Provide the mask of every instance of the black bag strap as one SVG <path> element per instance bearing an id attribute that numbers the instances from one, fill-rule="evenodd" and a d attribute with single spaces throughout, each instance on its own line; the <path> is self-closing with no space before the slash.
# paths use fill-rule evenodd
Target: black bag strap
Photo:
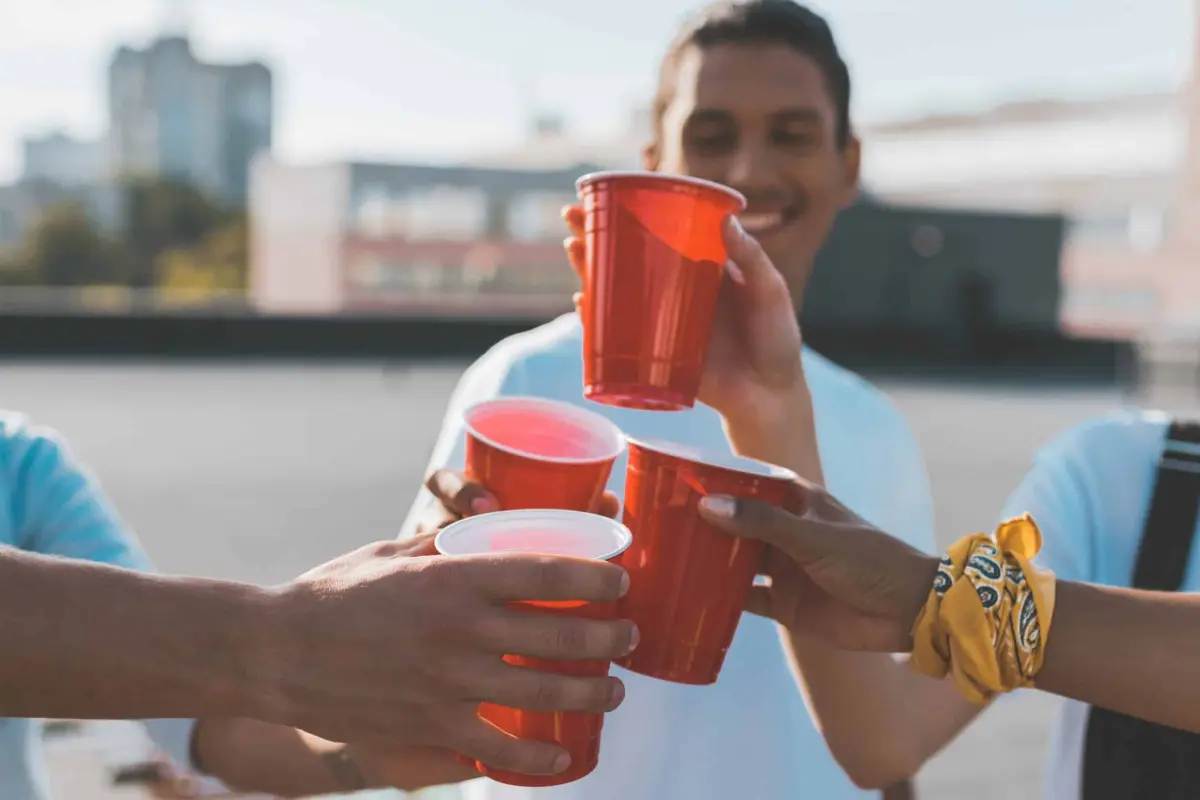
<path id="1" fill-rule="evenodd" d="M 1144 525 L 1132 584 L 1134 588 L 1164 591 L 1177 591 L 1181 589 L 1188 564 L 1200 509 L 1200 421 L 1175 421 L 1170 426 L 1159 463 L 1154 491 Z"/>
<path id="2" fill-rule="evenodd" d="M 1200 797 L 1200 736 L 1136 719 L 1107 709 L 1092 707 L 1088 714 L 1081 779 L 1083 800 L 1192 800 Z M 1180 591 L 1187 570 L 1200 511 L 1200 422 L 1174 421 L 1167 432 L 1143 529 L 1132 581 L 1134 588 L 1163 591 Z"/>

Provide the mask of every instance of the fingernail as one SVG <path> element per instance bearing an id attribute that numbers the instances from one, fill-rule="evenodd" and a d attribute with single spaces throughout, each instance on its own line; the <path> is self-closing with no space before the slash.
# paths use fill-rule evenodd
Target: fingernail
<path id="1" fill-rule="evenodd" d="M 609 709 L 616 709 L 623 701 L 625 697 L 626 691 L 623 683 L 619 681 L 614 681 L 613 688 L 610 697 Z"/>
<path id="2" fill-rule="evenodd" d="M 619 588 L 619 597 L 623 597 L 628 593 L 630 586 L 630 577 L 628 572 L 623 572 Z"/>
<path id="3" fill-rule="evenodd" d="M 728 218 L 728 224 L 732 233 L 739 238 L 746 236 L 744 229 L 736 215 L 730 215 Z"/>
<path id="4" fill-rule="evenodd" d="M 568 250 L 570 249 L 574 241 L 576 241 L 575 237 L 571 236 L 564 238 L 563 247 Z"/>
<path id="5" fill-rule="evenodd" d="M 565 752 L 560 754 L 556 757 L 552 767 L 555 774 L 563 772 L 570 767 L 571 759 L 570 754 Z"/>
<path id="6" fill-rule="evenodd" d="M 473 515 L 489 513 L 499 510 L 495 501 L 490 498 L 481 497 L 473 500 L 470 507 Z"/>
<path id="7" fill-rule="evenodd" d="M 630 641 L 627 650 L 622 655 L 627 655 L 633 652 L 637 647 L 640 642 L 640 632 L 635 624 L 632 628 L 630 635 Z"/>
<path id="8" fill-rule="evenodd" d="M 720 495 L 713 495 L 702 498 L 700 502 L 700 506 L 711 515 L 724 519 L 732 519 L 736 515 L 737 507 L 736 500 L 731 497 Z"/>

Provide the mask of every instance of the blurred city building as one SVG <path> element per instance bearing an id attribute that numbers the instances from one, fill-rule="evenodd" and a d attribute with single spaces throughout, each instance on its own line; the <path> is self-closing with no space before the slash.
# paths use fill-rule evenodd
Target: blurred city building
<path id="1" fill-rule="evenodd" d="M 0 186 L 0 252 L 19 245 L 26 232 L 37 223 L 46 209 L 65 202 L 75 202 L 85 211 L 97 227 L 106 232 L 115 232 L 121 227 L 124 217 L 124 206 L 121 192 L 110 177 L 106 143 L 102 140 L 78 139 L 60 130 L 42 135 L 25 137 L 22 142 L 22 165 L 19 179 L 12 184 Z"/>
<path id="2" fill-rule="evenodd" d="M 1189 214 L 1186 195 L 1191 158 L 1189 137 L 1195 110 L 1190 92 L 1168 92 L 1076 101 L 1037 101 L 1006 104 L 978 114 L 937 116 L 872 126 L 864 130 L 864 178 L 873 191 L 885 201 L 987 211 L 1061 213 L 1070 221 L 1061 267 L 1065 293 L 1061 314 L 1064 327 L 1080 335 L 1128 336 L 1163 318 L 1200 313 L 1200 294 L 1172 295 L 1181 239 Z"/>
<path id="3" fill-rule="evenodd" d="M 279 313 L 389 312 L 501 316 L 554 314 L 568 309 L 578 282 L 563 258 L 561 207 L 576 200 L 574 180 L 590 170 L 637 168 L 648 128 L 648 113 L 634 113 L 627 131 L 611 137 L 582 138 L 574 134 L 557 114 L 532 114 L 527 139 L 518 146 L 482 156 L 463 166 L 356 164 L 295 166 L 264 157 L 254 166 L 250 198 L 252 304 L 261 311 Z"/>
<path id="4" fill-rule="evenodd" d="M 251 198 L 250 287 L 254 307 L 268 313 L 311 314 L 389 312 L 501 316 L 557 313 L 570 308 L 570 296 L 579 284 L 563 257 L 561 207 L 575 199 L 574 179 L 596 167 L 582 164 L 556 169 L 344 163 L 312 166 L 287 165 L 265 155 L 252 166 Z"/>
<path id="5" fill-rule="evenodd" d="M 252 160 L 272 146 L 274 119 L 273 80 L 271 70 L 262 63 L 208 64 L 195 57 L 184 25 L 178 23 L 141 50 L 123 46 L 114 53 L 108 71 L 108 131 L 97 139 L 78 138 L 60 130 L 23 139 L 21 175 L 14 184 L 0 186 L 0 250 L 16 246 L 49 208 L 68 200 L 79 204 L 102 231 L 115 232 L 124 224 L 126 200 L 120 184 L 125 177 L 163 177 L 184 180 L 215 199 L 235 205 L 246 204 Z"/>
<path id="6" fill-rule="evenodd" d="M 651 111 L 639 107 L 630 117 L 627 126 L 610 135 L 585 137 L 574 132 L 559 115 L 545 113 L 534 115 L 526 139 L 515 147 L 500 150 L 474 160 L 476 165 L 520 169 L 559 169 L 581 164 L 598 164 L 607 169 L 638 169 L 641 165 L 641 149 L 649 140 L 652 133 Z"/>
<path id="7" fill-rule="evenodd" d="M 108 103 L 110 120 L 111 174 L 165 176 L 186 180 L 215 197 L 240 205 L 246 200 L 250 163 L 259 152 L 271 149 L 273 131 L 273 83 L 271 69 L 259 62 L 223 65 L 202 62 L 194 55 L 188 36 L 174 33 L 158 38 L 143 50 L 123 46 L 116 51 L 109 66 Z"/>
<path id="8" fill-rule="evenodd" d="M 25 137 L 22 142 L 22 181 L 47 181 L 66 186 L 83 186 L 104 182 L 110 177 L 107 142 L 102 139 L 83 139 L 74 137 L 62 131 L 54 131 L 44 135 Z"/>
<path id="9" fill-rule="evenodd" d="M 1200 259 L 1200 236 L 1191 220 L 1200 210 L 1200 166 L 1192 137 L 1200 134 L 1200 105 L 1192 88 L 1177 91 L 1125 95 L 1099 99 L 1018 101 L 974 113 L 930 116 L 868 125 L 860 130 L 865 142 L 863 180 L 866 191 L 877 202 L 976 212 L 1062 214 L 1069 224 L 1060 268 L 1064 291 L 1061 312 L 1062 327 L 1075 335 L 1128 337 L 1163 321 L 1187 325 L 1200 320 L 1200 280 L 1187 265 Z M 649 113 L 640 110 L 625 133 L 603 139 L 580 139 L 559 127 L 536 131 L 522 147 L 494 155 L 485 163 L 518 167 L 548 167 L 590 161 L 612 168 L 636 167 L 640 148 L 650 133 Z"/>

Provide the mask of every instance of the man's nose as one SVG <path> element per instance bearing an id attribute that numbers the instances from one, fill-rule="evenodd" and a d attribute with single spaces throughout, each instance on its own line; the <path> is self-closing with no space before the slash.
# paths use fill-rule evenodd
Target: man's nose
<path id="1" fill-rule="evenodd" d="M 778 168 L 770 148 L 754 143 L 746 143 L 739 146 L 730 164 L 728 183 L 731 187 L 743 191 L 752 191 L 776 188 L 780 184 Z"/>

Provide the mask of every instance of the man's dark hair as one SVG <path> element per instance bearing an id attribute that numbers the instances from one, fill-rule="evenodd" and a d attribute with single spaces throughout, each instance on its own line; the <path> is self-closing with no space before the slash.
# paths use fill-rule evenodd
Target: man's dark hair
<path id="1" fill-rule="evenodd" d="M 848 69 L 838 50 L 828 23 L 820 15 L 794 0 L 718 0 L 704 7 L 687 20 L 665 55 L 661 65 L 658 90 L 654 103 L 654 120 L 659 124 L 672 99 L 679 62 L 689 47 L 705 48 L 725 44 L 775 44 L 788 46 L 812 59 L 825 74 L 837 111 L 836 136 L 839 145 L 846 145 L 851 131 L 849 115 L 851 84 Z"/>

